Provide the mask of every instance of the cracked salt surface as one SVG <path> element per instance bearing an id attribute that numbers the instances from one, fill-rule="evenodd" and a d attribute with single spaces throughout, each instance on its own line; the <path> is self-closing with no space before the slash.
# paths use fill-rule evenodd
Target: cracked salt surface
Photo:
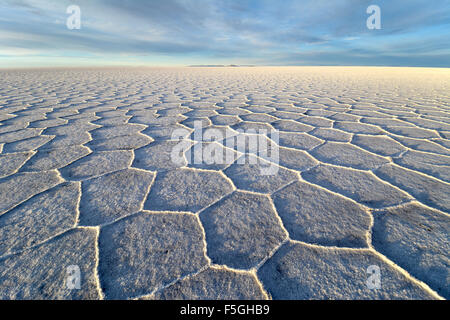
<path id="1" fill-rule="evenodd" d="M 0 95 L 0 299 L 421 299 L 450 299 L 450 183 L 450 74 L 448 69 L 303 67 L 297 68 L 159 68 L 1 71 Z M 268 135 L 259 140 L 278 147 L 280 159 L 262 158 L 251 145 L 242 162 L 242 152 L 227 145 L 240 130 L 279 129 L 279 143 L 273 142 Z M 197 161 L 205 154 L 195 153 L 196 147 L 202 150 L 211 148 L 231 155 L 232 161 L 220 164 Z M 203 128 L 220 130 L 222 138 L 215 142 L 203 141 L 193 132 L 198 120 Z M 381 270 L 381 287 L 375 290 L 367 287 L 367 268 L 373 264 Z M 81 275 L 81 290 L 68 289 L 67 267 L 77 265 Z M 258 164 L 279 165 L 275 175 L 261 176 Z M 171 154 L 174 147 L 179 149 L 179 162 L 173 164 Z M 171 136 L 181 131 L 182 145 Z"/>

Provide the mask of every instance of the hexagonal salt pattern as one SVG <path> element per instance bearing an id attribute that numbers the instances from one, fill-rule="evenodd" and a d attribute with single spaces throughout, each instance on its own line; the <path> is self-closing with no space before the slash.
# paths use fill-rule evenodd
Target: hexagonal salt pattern
<path id="1" fill-rule="evenodd" d="M 143 202 L 154 177 L 154 173 L 133 169 L 126 169 L 114 172 L 98 177 L 87 180 L 82 183 L 82 194 L 80 208 L 80 225 L 99 225 L 111 222 L 119 218 L 139 211 L 142 207 Z"/>
<path id="2" fill-rule="evenodd" d="M 287 238 L 287 234 L 281 225 L 269 197 L 237 191 L 208 208 L 200 213 L 200 218 L 205 229 L 208 254 L 215 263 L 221 264 L 240 269 L 249 269 L 255 266 L 260 262 L 284 240 Z"/>
<path id="3" fill-rule="evenodd" d="M 55 236 L 75 226 L 78 215 L 77 209 L 81 190 L 79 183 L 73 182 L 68 182 L 59 185 L 34 197 L 11 210 L 2 216 L 0 220 L 0 231 L 3 235 L 0 245 L 0 256 L 9 253 L 22 250 L 35 245 Z"/>
<path id="4" fill-rule="evenodd" d="M 211 267 L 197 274 L 190 276 L 171 285 L 157 292 L 153 295 L 145 298 L 159 300 L 182 300 L 184 299 L 197 300 L 262 300 L 268 298 L 255 276 L 249 272 L 244 272 L 234 271 L 224 268 Z"/>
<path id="5" fill-rule="evenodd" d="M 275 206 L 286 228 L 289 232 L 292 239 L 312 243 L 332 246 L 355 247 L 368 247 L 368 234 L 370 226 L 370 216 L 362 206 L 346 198 L 311 184 L 297 181 L 282 189 L 273 194 L 273 198 Z"/>
<path id="6" fill-rule="evenodd" d="M 192 214 L 180 213 L 161 213 L 144 212 L 121 220 L 102 229 L 99 245 L 100 249 L 100 261 L 99 272 L 102 279 L 102 285 L 107 298 L 116 299 L 139 296 L 160 288 L 179 278 L 198 271 L 208 263 L 205 253 L 203 234 L 197 217 Z"/>
<path id="7" fill-rule="evenodd" d="M 376 249 L 401 266 L 407 269 L 413 275 L 427 283 L 440 294 L 446 298 L 450 298 L 450 273 L 449 275 L 450 261 L 446 256 L 450 250 L 449 236 L 450 224 L 450 216 L 416 203 L 411 203 L 404 206 L 393 208 L 389 208 L 384 211 L 375 214 L 375 218 L 372 237 L 374 246 Z"/>
<path id="8" fill-rule="evenodd" d="M 252 68 L 95 69 L 55 71 L 2 71 L 0 90 L 0 299 L 449 299 L 450 159 L 450 76 L 446 70 L 395 68 Z M 77 266 L 81 272 L 80 290 L 68 290 L 68 267 Z M 260 153 L 250 141 L 258 136 L 257 142 L 279 148 L 276 159 Z M 380 286 L 370 290 L 369 283 L 373 270 L 380 270 Z M 274 166 L 273 175 L 263 175 L 261 167 Z M 230 143 L 245 137 L 244 149 Z M 261 130 L 278 130 L 279 140 Z"/>
<path id="9" fill-rule="evenodd" d="M 371 250 L 353 250 L 319 247 L 292 242 L 286 244 L 269 260 L 259 269 L 258 276 L 273 299 L 434 299 L 438 296 L 415 283 L 405 274 L 385 261 Z M 370 274 L 366 270 L 371 266 L 377 266 L 382 274 L 380 289 L 372 289 L 366 284 Z"/>
<path id="10" fill-rule="evenodd" d="M 9 255 L 0 259 L 0 299 L 97 299 L 102 297 L 98 284 L 96 271 L 97 239 L 98 235 L 96 230 L 75 228 L 44 243 L 13 255 Z M 79 289 L 71 289 L 68 283 L 70 279 L 68 270 L 73 266 L 77 267 L 80 277 Z"/>
<path id="11" fill-rule="evenodd" d="M 187 211 L 196 212 L 208 206 L 233 190 L 233 186 L 226 178 L 223 174 L 213 171 L 203 171 L 192 169 L 179 169 L 158 173 L 155 182 L 150 191 L 145 204 L 145 208 L 151 210 L 156 210 Z"/>

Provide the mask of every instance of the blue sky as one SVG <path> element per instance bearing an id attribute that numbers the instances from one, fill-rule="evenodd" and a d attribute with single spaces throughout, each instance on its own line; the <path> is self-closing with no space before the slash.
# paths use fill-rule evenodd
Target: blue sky
<path id="1" fill-rule="evenodd" d="M 450 0 L 238 0 L 153 0 L 147 1 L 125 0 L 0 0 L 0 67 L 121 65 L 178 66 L 201 64 L 303 65 L 370 65 L 450 67 Z M 381 9 L 381 30 L 370 30 L 365 26 L 368 15 L 365 8 L 376 3 Z M 69 30 L 66 26 L 67 6 L 77 4 L 81 10 L 81 30 Z"/>

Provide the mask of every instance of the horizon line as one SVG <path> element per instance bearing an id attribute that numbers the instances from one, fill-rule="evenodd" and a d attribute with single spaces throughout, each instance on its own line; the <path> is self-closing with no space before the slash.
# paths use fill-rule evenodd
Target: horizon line
<path id="1" fill-rule="evenodd" d="M 96 68 L 100 69 L 105 68 L 173 68 L 264 68 L 275 67 L 286 68 L 317 67 L 358 68 L 362 67 L 371 68 L 413 68 L 436 69 L 450 69 L 450 66 L 429 66 L 425 65 L 421 66 L 387 65 L 315 65 L 235 65 L 237 64 L 229 65 L 134 65 L 130 64 L 118 65 L 113 64 L 111 65 L 89 65 L 67 66 L 44 66 L 4 67 L 0 66 L 0 70 L 16 70 L 60 69 L 89 69 Z"/>

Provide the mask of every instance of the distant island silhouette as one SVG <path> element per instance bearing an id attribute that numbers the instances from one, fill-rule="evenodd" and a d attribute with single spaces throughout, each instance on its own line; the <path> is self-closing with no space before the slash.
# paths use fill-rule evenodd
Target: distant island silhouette
<path id="1" fill-rule="evenodd" d="M 239 65 L 232 64 L 228 65 L 191 65 L 188 67 L 254 67 L 254 65 Z"/>

